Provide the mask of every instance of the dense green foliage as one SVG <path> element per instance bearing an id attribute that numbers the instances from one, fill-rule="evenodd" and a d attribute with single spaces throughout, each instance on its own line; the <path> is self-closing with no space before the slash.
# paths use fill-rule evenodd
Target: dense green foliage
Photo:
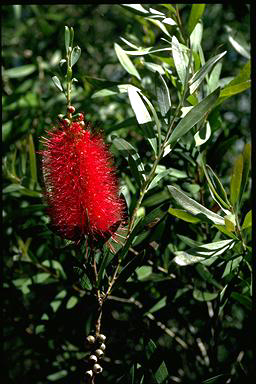
<path id="1" fill-rule="evenodd" d="M 74 75 L 78 80 L 72 91 L 72 104 L 103 133 L 115 157 L 121 191 L 127 203 L 128 217 L 134 220 L 128 243 L 113 245 L 118 253 L 113 255 L 107 246 L 99 246 L 95 256 L 100 273 L 99 290 L 105 290 L 120 258 L 122 269 L 103 308 L 102 330 L 107 337 L 106 357 L 102 360 L 103 373 L 97 377 L 96 383 L 235 383 L 251 380 L 253 372 L 251 308 L 252 285 L 250 135 L 250 84 L 249 5 L 234 7 L 220 4 L 171 6 L 143 4 L 143 8 L 113 5 L 10 5 L 2 7 L 3 170 L 3 218 L 5 243 L 3 265 L 5 383 L 84 383 L 86 349 L 85 339 L 94 327 L 97 305 L 93 292 L 94 284 L 89 267 L 87 275 L 83 271 L 85 245 L 66 241 L 52 231 L 43 200 L 40 159 L 35 152 L 42 148 L 38 138 L 54 123 L 58 114 L 66 112 L 65 98 L 56 88 L 50 78 L 61 74 L 59 62 L 65 51 L 64 25 L 73 26 L 75 33 L 75 41 L 81 48 L 81 56 L 74 69 Z M 165 142 L 165 153 L 160 151 Z"/>

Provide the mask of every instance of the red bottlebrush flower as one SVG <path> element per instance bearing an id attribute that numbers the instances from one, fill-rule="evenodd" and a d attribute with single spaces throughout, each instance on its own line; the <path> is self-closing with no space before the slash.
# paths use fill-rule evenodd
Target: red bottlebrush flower
<path id="1" fill-rule="evenodd" d="M 113 235 L 114 231 L 113 227 L 122 220 L 123 212 L 123 203 L 118 194 L 117 180 L 112 162 L 112 157 L 100 134 L 92 134 L 88 129 L 84 129 L 80 122 L 72 122 L 70 126 L 59 122 L 55 130 L 50 131 L 47 139 L 43 138 L 45 149 L 41 151 L 45 186 L 45 193 L 49 207 L 48 211 L 54 225 L 61 235 L 69 239 L 77 239 L 87 234 L 93 237 L 97 235 L 104 237 Z"/>

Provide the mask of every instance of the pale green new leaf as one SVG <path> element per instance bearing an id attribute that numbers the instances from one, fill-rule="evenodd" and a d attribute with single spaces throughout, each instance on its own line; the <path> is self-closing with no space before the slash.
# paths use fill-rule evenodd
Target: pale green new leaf
<path id="1" fill-rule="evenodd" d="M 204 79 L 206 76 L 211 70 L 214 65 L 225 55 L 227 51 L 225 51 L 213 57 L 206 62 L 198 72 L 196 72 L 190 80 L 189 82 L 189 86 L 190 92 L 191 94 L 195 92 L 195 91 Z"/>
<path id="2" fill-rule="evenodd" d="M 186 74 L 186 66 L 183 52 L 180 44 L 177 38 L 173 34 L 172 41 L 172 53 L 176 70 L 179 77 L 183 85 L 185 84 Z"/>
<path id="3" fill-rule="evenodd" d="M 187 211 L 191 213 L 199 218 L 203 220 L 203 219 L 208 221 L 209 220 L 215 224 L 223 225 L 225 224 L 224 219 L 224 218 L 217 214 L 216 214 L 203 206 L 199 203 L 189 197 L 183 192 L 175 187 L 171 186 L 168 186 L 169 191 L 174 199 Z"/>
<path id="4" fill-rule="evenodd" d="M 141 78 L 136 68 L 128 56 L 120 46 L 116 43 L 114 45 L 115 51 L 120 62 L 123 67 L 126 71 L 140 80 Z"/>

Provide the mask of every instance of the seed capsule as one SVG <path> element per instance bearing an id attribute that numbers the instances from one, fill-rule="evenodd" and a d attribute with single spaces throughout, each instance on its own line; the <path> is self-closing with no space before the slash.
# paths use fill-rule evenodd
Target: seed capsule
<path id="1" fill-rule="evenodd" d="M 73 113 L 75 112 L 75 107 L 73 106 L 69 106 L 68 108 L 68 112 Z"/>
<path id="2" fill-rule="evenodd" d="M 104 353 L 101 349 L 97 349 L 95 352 L 95 355 L 99 358 L 101 358 L 104 354 Z"/>
<path id="3" fill-rule="evenodd" d="M 69 119 L 66 118 L 61 121 L 64 123 L 65 126 L 71 125 L 69 124 L 71 123 Z"/>
<path id="4" fill-rule="evenodd" d="M 86 339 L 86 341 L 90 344 L 94 344 L 95 342 L 95 337 L 91 335 L 89 335 Z"/>
<path id="5" fill-rule="evenodd" d="M 97 358 L 95 355 L 91 355 L 89 358 L 90 361 L 96 363 L 98 359 Z"/>
<path id="6" fill-rule="evenodd" d="M 98 337 L 98 340 L 102 342 L 104 342 L 106 340 L 106 336 L 104 334 L 100 334 Z"/>
<path id="7" fill-rule="evenodd" d="M 88 372 L 87 370 L 85 374 L 86 376 L 91 378 L 93 375 L 93 371 L 92 370 L 88 370 Z"/>
<path id="8" fill-rule="evenodd" d="M 103 369 L 102 368 L 99 364 L 95 364 L 93 367 L 93 372 L 97 374 L 101 373 Z"/>
<path id="9" fill-rule="evenodd" d="M 84 119 L 84 114 L 83 113 L 79 113 L 78 115 L 78 119 L 81 121 L 85 120 Z"/>
<path id="10" fill-rule="evenodd" d="M 102 349 L 100 350 L 105 351 L 106 347 L 106 346 L 103 342 L 101 345 L 100 343 L 99 349 Z"/>

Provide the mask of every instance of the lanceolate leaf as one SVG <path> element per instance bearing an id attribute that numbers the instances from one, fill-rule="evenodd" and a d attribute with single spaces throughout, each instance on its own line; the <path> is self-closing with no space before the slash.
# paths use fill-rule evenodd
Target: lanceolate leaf
<path id="1" fill-rule="evenodd" d="M 184 58 L 184 54 L 183 54 L 181 46 L 177 38 L 173 34 L 172 41 L 172 53 L 176 70 L 177 70 L 178 75 L 183 85 L 185 84 L 186 74 L 186 66 Z"/>
<path id="2" fill-rule="evenodd" d="M 251 144 L 246 144 L 244 148 L 243 157 L 243 168 L 241 185 L 240 192 L 239 200 L 241 200 L 243 194 L 246 188 L 249 174 L 250 169 L 251 155 Z"/>
<path id="3" fill-rule="evenodd" d="M 220 89 L 221 88 L 219 88 L 209 95 L 198 104 L 191 109 L 185 116 L 186 117 L 182 118 L 176 127 L 173 131 L 169 139 L 167 144 L 174 143 L 190 130 L 196 123 L 200 121 L 203 117 L 207 115 L 212 108 L 219 95 Z"/>
<path id="4" fill-rule="evenodd" d="M 217 55 L 208 60 L 199 71 L 195 73 L 193 77 L 191 78 L 189 82 L 190 86 L 189 86 L 191 94 L 195 92 L 195 91 L 215 64 L 225 55 L 227 51 Z"/>
<path id="5" fill-rule="evenodd" d="M 215 224 L 225 225 L 223 224 L 225 224 L 224 219 L 224 218 L 216 214 L 203 206 L 199 203 L 189 197 L 183 192 L 175 187 L 171 186 L 167 186 L 173 198 L 187 211 L 198 217 L 203 220 L 203 219 L 208 221 L 209 220 Z"/>
<path id="6" fill-rule="evenodd" d="M 63 91 L 63 88 L 59 79 L 57 76 L 53 76 L 52 79 L 53 82 L 56 87 L 61 91 Z"/>
<path id="7" fill-rule="evenodd" d="M 243 157 L 244 156 L 240 155 L 236 158 L 235 163 L 233 169 L 231 178 L 230 193 L 230 199 L 233 206 L 238 202 L 238 200 L 240 192 L 242 178 L 243 170 Z"/>
<path id="8" fill-rule="evenodd" d="M 131 105 L 136 117 L 138 122 L 140 125 L 145 124 L 152 121 L 151 117 L 139 94 L 136 89 L 132 86 L 131 86 L 129 87 L 128 88 L 128 94 Z"/>
<path id="9" fill-rule="evenodd" d="M 68 50 L 70 45 L 70 31 L 68 27 L 66 25 L 65 28 L 65 45 L 66 51 L 68 54 Z"/>
<path id="10" fill-rule="evenodd" d="M 157 72 L 156 71 L 155 80 L 155 85 L 156 93 L 158 104 L 162 117 L 165 117 L 171 107 L 171 101 L 168 87 L 163 77 Z"/>
<path id="11" fill-rule="evenodd" d="M 191 34 L 199 20 L 203 14 L 204 13 L 205 5 L 206 4 L 193 4 L 192 7 L 189 18 L 188 25 L 188 31 L 189 35 Z"/>
<path id="12" fill-rule="evenodd" d="M 140 80 L 141 78 L 137 70 L 132 62 L 128 56 L 120 46 L 116 43 L 115 43 L 114 47 L 118 58 L 121 64 L 127 72 L 136 77 Z"/>
<path id="13" fill-rule="evenodd" d="M 252 210 L 250 210 L 246 215 L 244 220 L 243 223 L 242 228 L 243 230 L 247 228 L 252 227 Z"/>
<path id="14" fill-rule="evenodd" d="M 73 48 L 71 55 L 71 67 L 74 66 L 74 65 L 78 60 L 81 54 L 81 48 L 78 46 L 77 46 Z"/>
<path id="15" fill-rule="evenodd" d="M 187 222 L 193 223 L 197 223 L 201 220 L 200 219 L 194 216 L 183 210 L 179 209 L 169 208 L 168 211 L 169 213 L 178 218 Z"/>

